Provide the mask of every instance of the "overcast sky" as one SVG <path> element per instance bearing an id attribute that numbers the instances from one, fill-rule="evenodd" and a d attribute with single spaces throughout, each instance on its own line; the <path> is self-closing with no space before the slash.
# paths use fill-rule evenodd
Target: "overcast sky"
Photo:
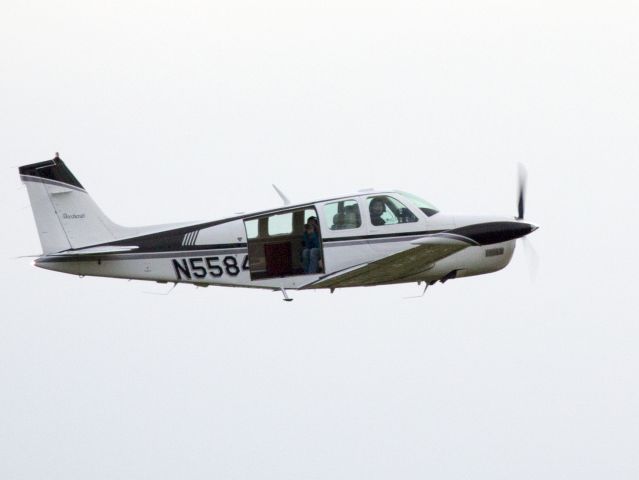
<path id="1" fill-rule="evenodd" d="M 6 1 L 0 17 L 0 211 L 4 224 L 0 248 L 0 479 L 262 478 L 273 479 L 480 479 L 639 478 L 639 339 L 637 287 L 637 186 L 639 182 L 639 5 L 634 1 L 272 2 Z M 168 297 L 164 285 L 119 280 L 75 277 L 30 267 L 30 259 L 13 259 L 41 251 L 26 192 L 19 182 L 16 166 L 52 158 L 56 150 L 113 221 L 129 225 L 218 218 L 231 213 L 280 205 L 271 183 L 276 183 L 294 202 L 367 187 L 400 188 L 423 196 L 445 212 L 516 214 L 516 163 L 523 162 L 529 171 L 527 218 L 542 227 L 528 238 L 541 260 L 536 280 L 531 282 L 521 244 L 508 268 L 495 274 L 437 284 L 420 300 L 402 299 L 421 291 L 414 285 L 293 293 L 294 303 L 282 303 L 280 293 L 179 285 Z"/>

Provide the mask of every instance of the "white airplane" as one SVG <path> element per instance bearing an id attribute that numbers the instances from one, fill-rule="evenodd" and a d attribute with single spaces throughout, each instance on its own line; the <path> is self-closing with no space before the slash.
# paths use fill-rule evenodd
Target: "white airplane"
<path id="1" fill-rule="evenodd" d="M 285 206 L 211 221 L 131 228 L 114 224 L 100 209 L 57 154 L 54 159 L 20 167 L 19 172 L 28 192 L 43 252 L 33 263 L 38 267 L 70 274 L 153 281 L 164 283 L 263 288 L 282 292 L 285 300 L 290 301 L 286 290 L 329 289 L 414 282 L 430 285 L 452 279 L 495 272 L 505 267 L 511 260 L 515 247 L 515 240 L 536 230 L 537 226 L 523 221 L 525 180 L 521 175 L 517 218 L 446 214 L 414 195 L 395 190 L 370 190 L 293 205 L 277 188 Z"/>

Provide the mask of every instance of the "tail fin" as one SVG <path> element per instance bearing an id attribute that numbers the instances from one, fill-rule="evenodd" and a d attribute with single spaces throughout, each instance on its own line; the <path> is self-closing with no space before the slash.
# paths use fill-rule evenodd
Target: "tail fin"
<path id="1" fill-rule="evenodd" d="M 125 237 L 129 229 L 115 224 L 105 215 L 56 153 L 55 159 L 20 167 L 19 171 L 21 179 L 27 188 L 43 251 L 46 254 L 108 242 Z"/>

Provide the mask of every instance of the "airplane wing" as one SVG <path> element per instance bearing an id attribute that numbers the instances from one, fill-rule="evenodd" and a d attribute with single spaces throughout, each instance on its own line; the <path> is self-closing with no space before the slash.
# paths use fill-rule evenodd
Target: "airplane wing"
<path id="1" fill-rule="evenodd" d="M 396 282 L 403 278 L 412 276 L 431 268 L 434 263 L 468 247 L 478 245 L 475 241 L 462 236 L 443 233 L 419 238 L 410 243 L 416 246 L 376 261 L 359 265 L 325 276 L 302 288 L 336 288 L 373 285 Z"/>

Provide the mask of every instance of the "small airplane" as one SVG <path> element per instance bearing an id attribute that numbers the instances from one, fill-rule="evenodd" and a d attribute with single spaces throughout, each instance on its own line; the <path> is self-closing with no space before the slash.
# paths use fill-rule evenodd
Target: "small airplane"
<path id="1" fill-rule="evenodd" d="M 291 301 L 286 290 L 331 289 L 415 282 L 430 285 L 452 279 L 495 272 L 509 264 L 514 252 L 516 239 L 526 236 L 539 227 L 524 220 L 525 175 L 520 173 L 518 217 L 475 216 L 446 214 L 418 196 L 396 190 L 361 190 L 352 194 L 293 204 L 275 187 L 284 203 L 282 207 L 210 221 L 130 228 L 115 224 L 106 216 L 57 154 L 54 159 L 19 167 L 20 176 L 27 188 L 43 252 L 34 262 L 35 266 L 69 274 L 153 281 L 161 283 L 186 283 L 202 286 L 252 287 L 280 291 L 286 301 Z"/>

